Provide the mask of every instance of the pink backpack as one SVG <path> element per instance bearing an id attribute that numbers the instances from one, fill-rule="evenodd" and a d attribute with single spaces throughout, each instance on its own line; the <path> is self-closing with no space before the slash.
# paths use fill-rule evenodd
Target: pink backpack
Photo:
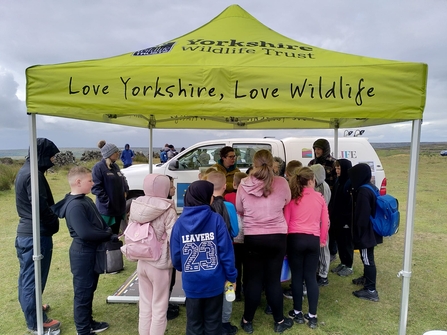
<path id="1" fill-rule="evenodd" d="M 125 245 L 121 246 L 121 250 L 128 260 L 133 261 L 143 260 L 150 261 L 156 261 L 161 258 L 163 241 L 158 241 L 151 223 L 140 224 L 136 222 L 131 221 L 124 232 L 125 240 Z M 166 239 L 166 234 L 164 234 L 162 239 Z"/>

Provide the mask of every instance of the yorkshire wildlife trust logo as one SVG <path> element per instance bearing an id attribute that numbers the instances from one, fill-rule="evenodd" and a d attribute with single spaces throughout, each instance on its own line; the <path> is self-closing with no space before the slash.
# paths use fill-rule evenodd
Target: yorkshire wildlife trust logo
<path id="1" fill-rule="evenodd" d="M 146 56 L 160 54 L 166 53 L 170 52 L 173 48 L 175 44 L 175 42 L 168 42 L 157 46 L 144 49 L 133 53 L 134 56 Z"/>

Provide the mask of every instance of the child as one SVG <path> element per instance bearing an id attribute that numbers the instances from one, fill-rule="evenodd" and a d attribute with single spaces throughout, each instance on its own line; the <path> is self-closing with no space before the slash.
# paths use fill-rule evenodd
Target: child
<path id="1" fill-rule="evenodd" d="M 325 246 L 320 248 L 319 264 L 317 274 L 317 282 L 319 286 L 327 286 L 329 283 L 328 278 L 329 266 L 330 262 L 329 241 L 329 237 L 326 242 Z M 315 164 L 309 167 L 314 171 L 315 177 L 315 190 L 323 195 L 326 205 L 328 205 L 331 197 L 331 191 L 328 184 L 325 181 L 325 177 L 326 175 L 324 167 L 320 164 Z"/>
<path id="2" fill-rule="evenodd" d="M 226 178 L 225 174 L 219 171 L 211 172 L 206 176 L 207 180 L 214 185 L 213 202 L 211 206 L 216 213 L 222 215 L 232 238 L 238 235 L 238 222 L 236 210 L 233 204 L 224 200 L 223 195 L 226 189 Z M 232 312 L 232 301 L 227 301 L 224 297 L 223 301 L 222 326 L 222 335 L 234 335 L 238 330 L 238 328 L 230 323 L 230 320 Z"/>
<path id="3" fill-rule="evenodd" d="M 371 169 L 369 165 L 365 163 L 359 163 L 347 171 L 352 184 L 354 214 L 352 232 L 352 237 L 354 248 L 360 250 L 361 259 L 364 266 L 364 271 L 363 278 L 357 278 L 352 282 L 365 286 L 361 289 L 352 293 L 358 298 L 378 302 L 379 296 L 376 287 L 376 277 L 377 273 L 374 256 L 374 247 L 383 242 L 383 237 L 377 234 L 374 230 L 369 216 L 375 213 L 376 197 L 372 190 L 365 187 L 359 187 L 365 184 L 369 184 L 375 187 L 371 182 Z"/>
<path id="4" fill-rule="evenodd" d="M 236 282 L 236 288 L 235 292 L 236 296 L 236 301 L 240 301 L 242 298 L 242 274 L 244 247 L 243 221 L 243 217 L 237 213 L 239 231 L 238 235 L 233 239 L 233 245 L 235 257 L 235 263 L 238 274 Z M 247 177 L 247 174 L 242 172 L 237 172 L 234 176 L 233 183 L 233 187 L 236 191 L 225 194 L 225 200 L 235 205 L 237 189 L 240 183 L 243 178 Z"/>
<path id="5" fill-rule="evenodd" d="M 86 196 L 91 190 L 93 184 L 91 170 L 81 166 L 75 166 L 68 173 L 68 180 L 71 190 L 65 197 L 65 198 L 52 207 L 54 211 L 60 218 L 65 218 L 70 235 L 73 239 L 69 252 L 71 271 L 73 275 L 74 301 L 74 319 L 76 328 L 78 335 L 92 335 L 107 329 L 110 326 L 105 322 L 97 322 L 92 319 L 92 306 L 94 295 L 98 282 L 99 274 L 94 271 L 97 247 L 103 242 L 111 240 L 117 240 L 117 235 L 112 235 L 111 229 L 107 226 L 90 197 Z"/>
<path id="6" fill-rule="evenodd" d="M 210 206 L 213 201 L 214 185 L 207 181 L 199 180 L 190 184 L 185 194 L 183 211 L 172 230 L 170 249 L 173 265 L 178 271 L 182 271 L 182 283 L 186 298 L 187 325 L 186 326 L 186 335 L 199 334 L 222 334 L 222 307 L 224 286 L 227 280 L 235 286 L 237 272 L 234 266 L 234 254 L 229 233 L 225 223 L 220 215 L 212 211 Z"/>
<path id="7" fill-rule="evenodd" d="M 171 194 L 171 182 L 168 176 L 157 174 L 148 174 L 144 180 L 143 187 L 145 195 L 137 198 L 132 203 L 130 210 L 129 224 L 135 223 L 142 224 L 151 224 L 154 230 L 157 240 L 162 242 L 162 253 L 160 259 L 151 261 L 139 259 L 137 267 L 139 290 L 139 334 L 164 334 L 167 323 L 167 315 L 172 268 L 168 244 L 172 228 L 177 218 L 176 212 L 173 201 L 167 197 Z"/>
<path id="8" fill-rule="evenodd" d="M 288 181 L 293 175 L 294 173 L 294 170 L 300 167 L 302 167 L 302 163 L 300 161 L 296 160 L 292 160 L 287 163 L 285 170 L 285 176 Z"/>

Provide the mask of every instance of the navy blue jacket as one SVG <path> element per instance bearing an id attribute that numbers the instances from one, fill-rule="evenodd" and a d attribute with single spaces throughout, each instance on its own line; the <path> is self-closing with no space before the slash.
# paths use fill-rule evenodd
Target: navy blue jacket
<path id="1" fill-rule="evenodd" d="M 125 194 L 128 190 L 127 182 L 119 167 L 116 163 L 111 163 L 111 169 L 108 169 L 105 158 L 100 161 L 101 162 L 96 163 L 92 169 L 92 178 L 94 185 L 91 191 L 96 197 L 96 205 L 99 211 L 102 215 L 113 216 L 120 216 L 125 214 L 126 210 L 126 201 Z"/>

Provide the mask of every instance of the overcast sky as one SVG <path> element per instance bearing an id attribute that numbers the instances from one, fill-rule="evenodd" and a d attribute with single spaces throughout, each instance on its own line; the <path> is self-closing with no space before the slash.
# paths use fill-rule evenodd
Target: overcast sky
<path id="1" fill-rule="evenodd" d="M 386 0 L 367 1 L 329 0 L 312 1 L 294 0 L 259 1 L 251 0 L 230 1 L 180 0 L 159 1 L 149 0 L 84 0 L 70 1 L 48 0 L 0 0 L 0 149 L 20 149 L 29 147 L 29 129 L 25 100 L 25 68 L 39 64 L 51 64 L 109 57 L 147 48 L 175 38 L 195 29 L 208 22 L 231 4 L 238 4 L 265 25 L 283 35 L 304 43 L 331 50 L 377 58 L 426 63 L 429 69 L 427 98 L 422 129 L 422 142 L 447 142 L 447 0 L 408 0 L 404 1 Z M 60 147 L 95 147 L 99 140 L 104 139 L 122 148 L 126 142 L 134 146 L 147 146 L 149 142 L 148 130 L 143 129 L 60 118 L 37 116 L 37 136 L 50 138 Z M 154 146 L 160 146 L 168 142 L 179 148 L 199 141 L 222 137 L 245 137 L 272 136 L 279 137 L 313 135 L 332 136 L 332 131 L 285 130 L 281 131 L 185 131 L 154 130 Z M 411 140 L 411 122 L 365 128 L 365 135 L 372 142 L 407 142 Z"/>

